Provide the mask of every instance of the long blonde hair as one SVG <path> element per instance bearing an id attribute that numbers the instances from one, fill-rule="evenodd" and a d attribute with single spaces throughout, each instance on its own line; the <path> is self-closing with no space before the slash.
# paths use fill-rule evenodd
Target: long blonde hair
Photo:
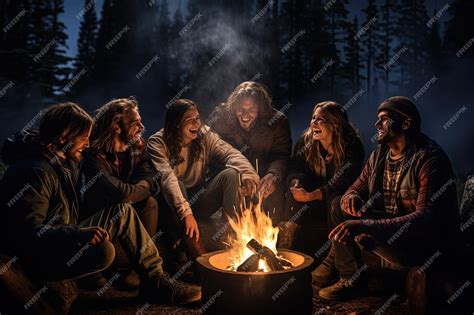
<path id="1" fill-rule="evenodd" d="M 344 161 L 346 147 L 358 136 L 356 130 L 349 121 L 347 114 L 341 105 L 336 102 L 330 101 L 326 101 L 316 104 L 313 110 L 313 114 L 319 108 L 324 112 L 327 122 L 331 125 L 332 135 L 332 144 L 333 156 L 332 158 L 335 166 L 335 170 L 338 170 L 342 165 Z M 320 155 L 320 150 L 319 141 L 314 141 L 311 128 L 307 128 L 304 133 L 303 136 L 305 155 L 306 160 L 311 167 L 317 165 Z"/>

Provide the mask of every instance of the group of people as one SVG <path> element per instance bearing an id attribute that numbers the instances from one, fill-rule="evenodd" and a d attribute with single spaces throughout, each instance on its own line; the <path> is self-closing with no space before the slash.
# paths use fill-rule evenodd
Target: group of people
<path id="1" fill-rule="evenodd" d="M 320 287 L 319 295 L 326 299 L 350 298 L 362 293 L 367 285 L 366 277 L 358 275 L 362 266 L 360 248 L 369 249 L 384 259 L 396 269 L 405 269 L 424 262 L 438 250 L 452 250 L 459 236 L 459 220 L 453 171 L 449 159 L 440 146 L 421 132 L 421 118 L 415 104 L 407 98 L 399 96 L 389 98 L 379 105 L 376 124 L 378 145 L 364 165 L 364 149 L 357 131 L 349 121 L 346 111 L 337 102 L 327 101 L 315 104 L 308 127 L 299 138 L 292 153 L 290 124 L 286 116 L 274 108 L 269 91 L 264 85 L 249 81 L 238 85 L 223 104 L 216 107 L 204 124 L 197 104 L 188 99 L 178 99 L 167 109 L 164 127 L 146 141 L 141 137 L 144 130 L 137 101 L 133 98 L 114 99 L 97 110 L 94 118 L 73 102 L 52 105 L 43 112 L 38 130 L 25 130 L 5 140 L 1 157 L 9 166 L 1 182 L 0 251 L 17 256 L 21 265 L 33 276 L 45 280 L 97 277 L 112 264 L 116 253 L 112 242 L 121 244 L 139 280 L 140 293 L 148 302 L 186 304 L 200 299 L 200 288 L 173 280 L 163 269 L 163 262 L 155 243 L 162 232 L 168 238 L 171 251 L 183 250 L 191 261 L 206 252 L 200 225 L 220 210 L 231 217 L 237 215 L 242 204 L 250 205 L 260 195 L 263 208 L 272 215 L 274 224 L 281 226 L 280 246 L 291 247 L 291 242 L 285 242 L 285 228 L 326 217 L 331 247 L 326 258 L 312 273 L 314 285 Z M 303 204 L 308 209 L 295 216 Z"/>

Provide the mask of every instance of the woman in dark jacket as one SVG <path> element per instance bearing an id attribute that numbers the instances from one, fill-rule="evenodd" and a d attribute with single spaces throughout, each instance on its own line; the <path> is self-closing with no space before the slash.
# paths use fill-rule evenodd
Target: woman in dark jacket
<path id="1" fill-rule="evenodd" d="M 355 180 L 360 173 L 364 158 L 364 151 L 362 143 L 342 106 L 335 102 L 327 101 L 316 104 L 314 108 L 309 128 L 305 130 L 297 142 L 290 162 L 288 179 L 289 189 L 286 218 L 291 224 L 298 223 L 302 226 L 300 243 L 313 243 L 308 241 L 304 234 L 314 234 L 314 227 L 318 226 L 323 228 L 327 227 L 327 210 L 334 197 L 342 195 Z"/>

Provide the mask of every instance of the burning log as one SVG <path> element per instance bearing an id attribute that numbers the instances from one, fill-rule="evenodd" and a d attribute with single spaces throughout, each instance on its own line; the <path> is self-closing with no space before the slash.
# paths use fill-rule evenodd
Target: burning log
<path id="1" fill-rule="evenodd" d="M 259 255 L 255 254 L 253 254 L 242 263 L 237 269 L 237 271 L 254 272 L 258 271 L 259 263 L 259 259 L 260 259 Z"/>
<path id="2" fill-rule="evenodd" d="M 260 257 L 265 260 L 267 264 L 270 269 L 270 271 L 283 270 L 285 270 L 280 262 L 280 261 L 273 252 L 272 250 L 265 246 L 262 246 L 259 242 L 254 239 L 252 239 L 247 243 L 247 247 Z"/>

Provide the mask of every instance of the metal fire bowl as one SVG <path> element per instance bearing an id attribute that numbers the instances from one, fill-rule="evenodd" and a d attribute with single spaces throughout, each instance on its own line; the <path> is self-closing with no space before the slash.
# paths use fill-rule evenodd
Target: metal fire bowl
<path id="1" fill-rule="evenodd" d="M 284 249 L 278 249 L 279 254 L 293 263 L 294 267 L 286 270 L 265 272 L 237 272 L 225 270 L 229 263 L 229 259 L 226 251 L 218 251 L 205 254 L 197 258 L 202 284 L 202 311 L 207 314 L 310 314 L 312 310 L 312 292 L 310 267 L 314 260 L 309 256 L 295 251 Z"/>

